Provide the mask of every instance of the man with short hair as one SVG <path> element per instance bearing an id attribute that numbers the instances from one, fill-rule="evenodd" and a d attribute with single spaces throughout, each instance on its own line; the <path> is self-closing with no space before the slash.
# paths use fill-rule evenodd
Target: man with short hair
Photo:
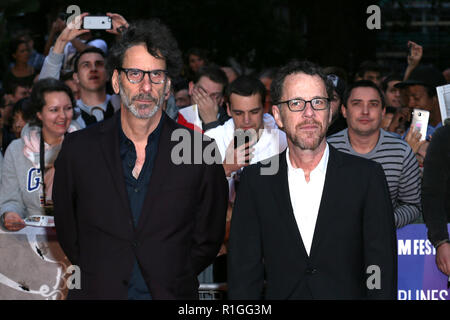
<path id="1" fill-rule="evenodd" d="M 173 92 L 175 100 L 175 103 L 177 108 L 181 108 L 186 107 L 191 105 L 191 98 L 189 94 L 189 85 L 188 81 L 183 79 L 180 79 L 174 83 L 173 86 Z"/>
<path id="2" fill-rule="evenodd" d="M 258 79 L 248 76 L 240 76 L 228 86 L 226 95 L 229 101 L 227 104 L 227 113 L 231 118 L 222 125 L 206 131 L 205 134 L 215 140 L 217 144 L 224 163 L 223 164 L 227 177 L 249 164 L 252 164 L 271 157 L 285 150 L 286 146 L 286 138 L 285 133 L 279 130 L 272 116 L 263 112 L 264 100 L 266 95 L 264 86 Z M 254 139 L 245 143 L 238 147 L 234 145 L 234 138 L 236 130 L 240 130 L 248 133 Z"/>
<path id="3" fill-rule="evenodd" d="M 77 100 L 77 107 L 81 114 L 75 119 L 81 127 L 84 128 L 98 122 L 111 117 L 121 106 L 117 103 L 112 103 L 111 96 L 106 93 L 106 86 L 107 78 L 105 66 L 105 53 L 102 49 L 92 46 L 88 46 L 75 57 L 73 79 L 78 86 L 80 99 Z M 60 73 L 64 58 L 64 49 L 68 42 L 90 30 L 78 29 L 72 24 L 68 24 L 58 37 L 48 56 L 45 60 L 39 79 L 50 77 L 60 79 Z M 81 19 L 88 14 L 84 13 L 79 17 Z"/>
<path id="4" fill-rule="evenodd" d="M 228 81 L 228 80 L 225 74 L 219 67 L 213 65 L 209 65 L 200 68 L 194 77 L 194 80 L 189 82 L 189 94 L 191 97 L 191 101 L 194 105 L 189 109 L 181 110 L 181 122 L 179 113 L 178 123 L 183 123 L 186 121 L 192 124 L 199 126 L 201 130 L 205 131 L 216 127 L 223 124 L 229 118 L 223 106 L 224 100 L 224 94 Z M 189 112 L 192 108 L 197 110 L 199 119 L 195 120 L 196 116 L 187 118 L 185 112 Z"/>
<path id="5" fill-rule="evenodd" d="M 420 191 L 420 173 L 418 163 L 413 152 L 408 144 L 402 140 L 395 137 L 381 128 L 382 119 L 385 113 L 385 104 L 381 90 L 372 82 L 362 80 L 351 85 L 345 95 L 342 113 L 347 120 L 348 128 L 327 138 L 328 142 L 340 151 L 375 161 L 382 165 L 388 184 L 394 212 L 396 228 L 400 228 L 411 223 L 418 218 L 421 212 Z"/>
<path id="6" fill-rule="evenodd" d="M 391 204 L 383 171 L 380 165 L 371 161 L 339 152 L 327 144 L 325 137 L 331 117 L 329 101 L 334 89 L 319 67 L 310 62 L 290 62 L 279 70 L 272 83 L 273 114 L 278 126 L 286 132 L 288 149 L 270 160 L 279 159 L 279 168 L 273 175 L 263 174 L 264 164 L 260 163 L 247 167 L 242 175 L 234 208 L 229 241 L 228 277 L 229 299 L 395 299 L 397 294 L 396 278 L 397 270 L 396 238 Z M 380 271 L 379 285 L 374 286 L 368 278 L 374 267 Z"/>
<path id="7" fill-rule="evenodd" d="M 365 61 L 360 64 L 360 65 L 356 75 L 356 81 L 363 80 L 369 80 L 373 82 L 379 87 L 380 87 L 381 83 L 381 67 L 376 62 L 372 61 Z"/>
<path id="8" fill-rule="evenodd" d="M 6 99 L 12 102 L 13 104 L 22 99 L 30 96 L 31 92 L 31 87 L 32 85 L 26 82 L 22 81 L 14 81 L 6 85 Z"/>
<path id="9" fill-rule="evenodd" d="M 81 289 L 69 290 L 69 299 L 198 299 L 198 286 L 197 275 L 212 262 L 219 250 L 224 236 L 228 188 L 221 164 L 208 164 L 206 159 L 192 162 L 199 157 L 192 151 L 203 153 L 206 148 L 212 149 L 210 142 L 205 142 L 200 135 L 178 125 L 163 112 L 164 104 L 169 97 L 171 82 L 181 69 L 181 53 L 169 29 L 156 19 L 130 26 L 111 50 L 108 62 L 112 76 L 112 87 L 121 99 L 121 109 L 110 119 L 66 137 L 55 165 L 54 191 L 55 223 L 59 242 L 71 263 L 80 267 Z M 187 138 L 180 143 L 183 147 L 183 159 L 188 154 L 188 160 L 181 162 L 172 151 L 180 144 L 172 138 L 180 134 Z"/>
<path id="10" fill-rule="evenodd" d="M 435 130 L 442 125 L 442 120 L 437 96 L 436 87 L 441 86 L 446 84 L 446 80 L 440 71 L 431 66 L 417 66 L 411 73 L 408 79 L 395 85 L 396 88 L 405 89 L 406 93 L 406 106 L 411 109 L 422 109 L 430 112 L 427 134 L 427 138 L 434 133 Z"/>

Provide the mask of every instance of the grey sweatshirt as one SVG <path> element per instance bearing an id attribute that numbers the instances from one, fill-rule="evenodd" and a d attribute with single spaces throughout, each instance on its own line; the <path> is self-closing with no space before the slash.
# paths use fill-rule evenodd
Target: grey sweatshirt
<path id="1" fill-rule="evenodd" d="M 40 197 L 42 193 L 40 170 L 34 167 L 29 159 L 25 157 L 23 151 L 24 147 L 24 143 L 22 139 L 16 139 L 8 146 L 3 163 L 2 177 L 0 184 L 0 214 L 11 211 L 17 213 L 23 218 L 33 215 L 39 215 L 44 214 L 44 210 L 40 205 Z"/>

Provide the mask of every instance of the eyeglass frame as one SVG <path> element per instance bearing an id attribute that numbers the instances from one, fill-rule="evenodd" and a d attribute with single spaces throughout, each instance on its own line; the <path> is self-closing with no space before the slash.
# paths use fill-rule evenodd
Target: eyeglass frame
<path id="1" fill-rule="evenodd" d="M 316 111 L 320 111 L 325 110 L 330 108 L 330 103 L 331 99 L 329 98 L 321 97 L 317 97 L 310 100 L 306 100 L 302 98 L 293 98 L 288 100 L 276 102 L 275 105 L 279 105 L 285 103 L 287 104 L 288 108 L 291 112 L 301 112 L 305 110 L 308 102 L 310 103 L 312 109 Z M 304 105 L 302 109 L 298 110 L 292 110 L 290 106 L 289 107 L 289 102 L 293 100 L 300 100 L 304 102 Z M 312 103 L 313 100 L 317 100 L 318 99 L 322 99 L 326 100 L 326 104 L 327 104 L 326 108 L 320 109 L 315 108 Z"/>
<path id="2" fill-rule="evenodd" d="M 129 82 L 133 84 L 137 84 L 141 83 L 143 79 L 144 79 L 146 74 L 148 74 L 149 79 L 152 84 L 161 84 L 165 82 L 167 80 L 168 72 L 167 70 L 160 69 L 156 69 L 148 71 L 140 70 L 142 69 L 132 68 L 126 68 L 118 67 L 117 69 L 119 72 L 122 71 L 126 74 L 126 77 Z M 143 75 L 140 81 L 137 82 L 135 81 L 130 80 L 128 74 L 129 71 L 138 71 L 143 73 Z M 159 71 L 164 73 L 165 75 L 164 79 L 160 82 L 154 82 L 152 79 L 150 74 L 155 71 Z"/>

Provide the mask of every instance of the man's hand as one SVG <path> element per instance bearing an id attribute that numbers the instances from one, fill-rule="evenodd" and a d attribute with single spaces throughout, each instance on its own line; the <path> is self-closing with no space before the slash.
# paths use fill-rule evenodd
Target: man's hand
<path id="1" fill-rule="evenodd" d="M 109 12 L 105 14 L 110 17 L 112 21 L 112 29 L 108 30 L 105 31 L 107 32 L 116 35 L 120 35 L 123 31 L 123 29 L 127 29 L 129 26 L 128 22 L 126 20 L 122 15 L 114 13 L 109 13 Z"/>
<path id="2" fill-rule="evenodd" d="M 24 228 L 25 227 L 25 223 L 18 213 L 14 212 L 6 212 L 4 215 L 4 226 L 7 230 L 12 231 L 18 231 Z"/>
<path id="3" fill-rule="evenodd" d="M 53 48 L 54 53 L 62 54 L 64 52 L 64 48 L 68 42 L 74 40 L 79 36 L 90 31 L 90 30 L 81 29 L 81 23 L 83 18 L 88 15 L 88 13 L 84 13 L 72 20 L 64 29 L 58 37 Z"/>
<path id="4" fill-rule="evenodd" d="M 248 166 L 250 162 L 253 157 L 253 153 L 255 149 L 250 147 L 256 142 L 253 138 L 248 143 L 243 144 L 235 149 L 234 146 L 234 138 L 231 142 L 227 148 L 225 158 L 223 164 L 224 169 L 227 177 L 230 177 L 232 173 L 244 167 Z"/>
<path id="5" fill-rule="evenodd" d="M 423 47 L 411 41 L 408 41 L 408 46 L 410 49 L 411 54 L 407 57 L 408 66 L 410 66 L 413 68 L 417 67 L 422 57 L 423 53 Z"/>
<path id="6" fill-rule="evenodd" d="M 411 41 L 408 41 L 408 46 L 410 49 L 410 53 L 407 57 L 408 66 L 407 67 L 404 74 L 404 79 L 402 80 L 406 81 L 409 77 L 412 71 L 418 66 L 423 54 L 423 47 Z"/>
<path id="7" fill-rule="evenodd" d="M 195 86 L 193 90 L 192 97 L 193 102 L 198 105 L 199 115 L 203 122 L 205 124 L 217 121 L 218 110 L 219 107 L 214 99 L 210 97 L 204 89 L 200 87 Z"/>
<path id="8" fill-rule="evenodd" d="M 436 263 L 439 270 L 448 276 L 450 276 L 450 243 L 444 243 L 440 245 L 439 245 L 436 252 Z"/>
<path id="9" fill-rule="evenodd" d="M 405 135 L 405 140 L 410 146 L 415 155 L 419 149 L 423 144 L 427 142 L 426 140 L 420 141 L 421 135 L 421 134 L 418 129 L 417 129 L 412 125 L 411 125 L 409 130 L 406 136 Z"/>

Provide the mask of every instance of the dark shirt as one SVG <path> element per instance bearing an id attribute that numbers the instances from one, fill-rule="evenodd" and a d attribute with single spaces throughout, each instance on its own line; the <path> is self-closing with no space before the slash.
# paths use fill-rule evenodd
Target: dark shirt
<path id="1" fill-rule="evenodd" d="M 118 117 L 119 121 L 119 135 L 120 153 L 124 174 L 125 183 L 130 207 L 135 228 L 136 227 L 141 213 L 145 197 L 146 197 L 156 156 L 163 119 L 165 113 L 163 112 L 159 123 L 156 129 L 149 135 L 147 144 L 145 161 L 137 179 L 134 178 L 132 173 L 137 157 L 136 151 L 133 142 L 125 136 L 121 126 L 120 117 Z M 150 293 L 142 275 L 137 259 L 135 259 L 133 270 L 128 287 L 128 299 L 137 300 L 151 299 Z"/>

